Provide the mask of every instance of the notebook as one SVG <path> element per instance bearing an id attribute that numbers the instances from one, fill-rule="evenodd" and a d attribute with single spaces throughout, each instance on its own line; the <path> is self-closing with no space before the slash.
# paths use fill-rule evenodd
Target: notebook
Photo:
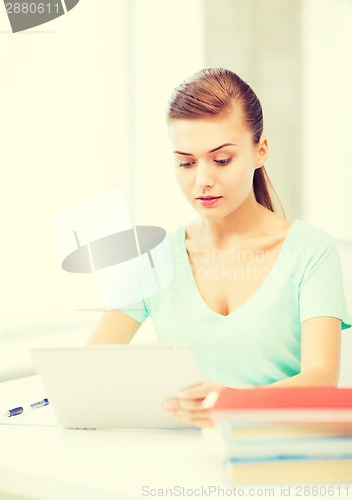
<path id="1" fill-rule="evenodd" d="M 88 345 L 83 347 L 33 348 L 31 352 L 37 372 L 47 392 L 47 396 L 60 426 L 67 428 L 82 428 L 86 429 L 109 428 L 133 428 L 174 429 L 192 426 L 173 417 L 162 409 L 162 403 L 166 398 L 176 397 L 182 388 L 199 383 L 200 379 L 195 360 L 190 347 L 185 345 L 147 344 L 125 344 L 121 345 Z"/>

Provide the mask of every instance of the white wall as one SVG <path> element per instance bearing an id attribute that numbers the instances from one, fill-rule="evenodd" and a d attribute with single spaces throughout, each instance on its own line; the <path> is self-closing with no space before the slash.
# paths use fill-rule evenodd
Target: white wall
<path id="1" fill-rule="evenodd" d="M 1 131 L 0 164 L 1 173 L 0 196 L 1 229 L 0 288 L 0 313 L 17 317 L 50 311 L 99 305 L 99 297 L 94 278 L 90 275 L 76 275 L 63 272 L 56 254 L 53 226 L 54 217 L 62 210 L 76 201 L 111 187 L 110 169 L 114 167 L 122 175 L 121 162 L 117 161 L 116 151 L 123 146 L 123 114 L 111 113 L 110 106 L 123 109 L 123 82 L 120 69 L 124 63 L 123 47 L 119 40 L 124 32 L 122 2 L 109 3 L 113 11 L 115 33 L 113 45 L 111 37 L 103 38 L 95 0 L 84 0 L 68 14 L 50 23 L 30 31 L 13 34 L 5 31 L 9 28 L 4 9 L 1 9 L 0 60 L 1 73 L 0 86 Z M 116 84 L 112 94 L 106 69 L 108 60 L 115 63 L 108 69 Z M 105 21 L 109 23 L 109 14 L 105 11 Z"/>
<path id="2" fill-rule="evenodd" d="M 94 277 L 90 275 L 76 275 L 62 271 L 56 253 L 53 222 L 56 215 L 71 204 L 116 186 L 122 186 L 135 223 L 151 223 L 163 226 L 173 225 L 182 212 L 176 205 L 181 202 L 173 179 L 164 120 L 167 99 L 173 87 L 190 74 L 202 67 L 202 0 L 104 0 L 104 6 L 95 0 L 83 0 L 70 12 L 52 23 L 12 35 L 4 8 L 0 10 L 0 113 L 0 167 L 1 171 L 0 196 L 1 230 L 0 263 L 0 316 L 21 317 L 77 308 L 98 308 L 103 306 Z"/>
<path id="3" fill-rule="evenodd" d="M 337 238 L 352 239 L 352 169 L 351 165 L 352 109 L 352 6 L 351 0 L 304 0 L 303 5 L 303 125 L 302 133 L 303 151 L 303 211 L 305 220 L 324 229 Z"/>

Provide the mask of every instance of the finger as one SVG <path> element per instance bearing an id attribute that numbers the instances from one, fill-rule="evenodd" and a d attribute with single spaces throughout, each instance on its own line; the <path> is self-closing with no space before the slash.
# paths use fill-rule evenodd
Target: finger
<path id="1" fill-rule="evenodd" d="M 179 408 L 179 399 L 177 398 L 170 398 L 166 400 L 165 400 L 162 405 L 165 410 L 171 411 Z"/>
<path id="2" fill-rule="evenodd" d="M 204 399 L 194 400 L 186 400 L 178 398 L 172 398 L 165 400 L 163 403 L 163 407 L 167 410 L 175 410 L 179 409 L 188 410 L 202 410 L 207 408 L 205 407 L 204 406 Z"/>
<path id="3" fill-rule="evenodd" d="M 207 411 L 197 410 L 199 411 L 193 410 L 188 410 L 180 408 L 172 410 L 172 414 L 180 418 L 184 418 L 190 421 L 196 420 L 199 419 L 209 419 L 209 414 Z"/>
<path id="4" fill-rule="evenodd" d="M 203 400 L 201 404 L 201 407 L 204 409 L 209 409 L 213 407 L 217 401 L 219 397 L 220 393 L 219 389 L 218 391 L 213 391 L 209 392 L 205 398 Z"/>
<path id="5" fill-rule="evenodd" d="M 212 383 L 207 381 L 197 385 L 184 388 L 180 393 L 179 396 L 182 399 L 203 399 L 207 396 L 209 392 L 213 392 L 219 390 L 223 387 L 219 384 Z"/>

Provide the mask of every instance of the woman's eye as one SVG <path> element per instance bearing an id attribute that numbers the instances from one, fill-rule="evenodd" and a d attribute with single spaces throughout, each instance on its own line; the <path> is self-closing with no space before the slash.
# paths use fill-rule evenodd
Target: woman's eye
<path id="1" fill-rule="evenodd" d="M 195 162 L 193 161 L 191 162 L 179 163 L 178 165 L 179 167 L 188 168 L 192 166 Z"/>
<path id="2" fill-rule="evenodd" d="M 225 165 L 231 162 L 232 158 L 229 158 L 225 159 L 218 159 L 214 160 L 214 162 L 220 165 Z"/>

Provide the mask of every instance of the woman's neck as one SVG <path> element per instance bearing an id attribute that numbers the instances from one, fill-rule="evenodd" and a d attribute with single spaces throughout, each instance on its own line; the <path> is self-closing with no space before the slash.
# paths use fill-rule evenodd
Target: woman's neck
<path id="1" fill-rule="evenodd" d="M 255 199 L 253 193 L 253 197 L 249 196 L 247 200 L 234 212 L 223 218 L 210 219 L 206 218 L 200 218 L 195 221 L 194 228 L 197 239 L 202 240 L 204 243 L 213 247 L 219 247 L 226 246 L 228 242 L 250 240 L 275 231 L 273 223 L 277 226 L 277 219 L 281 219 L 280 217 L 258 203 Z"/>

